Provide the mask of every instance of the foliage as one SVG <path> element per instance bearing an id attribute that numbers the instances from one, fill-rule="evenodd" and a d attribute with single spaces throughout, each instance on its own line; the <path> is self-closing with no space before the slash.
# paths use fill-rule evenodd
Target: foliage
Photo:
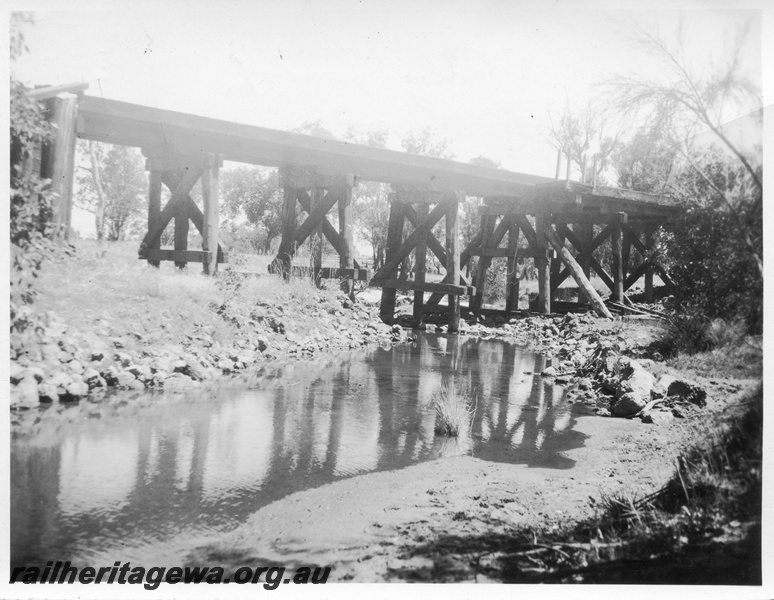
<path id="1" fill-rule="evenodd" d="M 603 174 L 610 161 L 610 157 L 618 142 L 621 133 L 620 129 L 611 135 L 611 124 L 599 108 L 590 103 L 581 111 L 573 111 L 568 104 L 556 123 L 552 116 L 548 141 L 579 169 L 581 182 L 604 184 Z"/>
<path id="2" fill-rule="evenodd" d="M 650 121 L 667 119 L 672 130 L 669 141 L 694 173 L 726 208 L 734 222 L 735 235 L 741 238 L 761 277 L 763 272 L 762 249 L 756 241 L 756 219 L 749 216 L 760 212 L 762 199 L 762 174 L 759 168 L 755 168 L 753 159 L 731 141 L 724 128 L 730 106 L 743 115 L 759 107 L 759 92 L 757 87 L 743 71 L 742 56 L 749 26 L 738 30 L 735 44 L 727 52 L 723 63 L 708 61 L 711 69 L 700 71 L 691 65 L 685 52 L 684 34 L 681 23 L 674 43 L 670 44 L 658 35 L 642 30 L 638 40 L 640 47 L 657 58 L 661 67 L 658 80 L 645 77 L 618 76 L 604 84 L 612 97 L 612 106 L 624 114 L 636 115 L 645 111 L 650 115 Z M 699 128 L 708 128 L 741 167 L 748 184 L 744 194 L 735 194 L 733 189 L 717 184 L 714 172 L 705 170 L 706 166 L 714 166 L 716 161 L 697 162 L 692 153 L 693 142 Z"/>
<path id="3" fill-rule="evenodd" d="M 107 228 L 107 239 L 111 241 L 123 240 L 133 223 L 144 215 L 148 187 L 143 158 L 138 149 L 117 145 L 100 144 L 91 142 L 79 142 L 78 148 L 82 156 L 85 152 L 89 156 L 90 168 L 82 167 L 87 173 L 78 177 L 78 201 L 88 210 L 95 212 L 96 219 L 97 239 L 102 239 L 105 233 L 103 227 Z"/>
<path id="4" fill-rule="evenodd" d="M 680 217 L 659 240 L 660 251 L 675 285 L 674 295 L 668 305 L 673 313 L 682 312 L 682 317 L 674 317 L 679 324 L 677 334 L 683 348 L 701 350 L 712 345 L 706 335 L 708 324 L 718 318 L 731 321 L 737 318 L 743 320 L 751 334 L 761 332 L 763 322 L 763 278 L 754 256 L 750 252 L 750 244 L 762 254 L 762 220 L 761 204 L 755 197 L 758 193 L 742 165 L 729 163 L 720 152 L 712 151 L 704 155 L 700 172 L 693 169 L 682 174 L 679 179 L 680 201 L 685 210 Z M 727 209 L 725 200 L 719 198 L 713 188 L 721 188 L 726 199 L 734 198 L 734 211 Z M 739 221 L 750 238 L 739 234 Z"/>
<path id="5" fill-rule="evenodd" d="M 611 161 L 617 173 L 617 183 L 619 187 L 645 192 L 659 194 L 667 193 L 672 185 L 678 151 L 669 140 L 667 129 L 669 125 L 668 118 L 655 121 L 651 126 L 638 130 L 632 138 L 626 142 L 620 142 L 612 152 Z"/>
<path id="6" fill-rule="evenodd" d="M 372 248 L 373 269 L 378 270 L 384 262 L 386 251 L 386 243 L 389 215 L 389 200 L 390 186 L 384 183 L 371 181 L 358 181 L 357 186 L 353 189 L 354 219 L 359 232 L 366 240 Z M 387 130 L 371 130 L 362 132 L 350 127 L 345 133 L 344 140 L 377 148 L 384 148 L 387 141 Z"/>
<path id="7" fill-rule="evenodd" d="M 249 243 L 252 251 L 266 253 L 271 251 L 272 242 L 282 233 L 282 215 L 283 199 L 279 182 L 279 175 L 276 169 L 269 170 L 259 167 L 242 166 L 235 169 L 221 171 L 220 184 L 224 221 L 223 226 L 241 241 Z M 252 227 L 252 232 L 244 224 L 245 219 Z"/>
<path id="8" fill-rule="evenodd" d="M 401 145 L 405 152 L 412 154 L 452 160 L 456 157 L 448 148 L 448 141 L 445 137 L 441 140 L 435 139 L 432 131 L 429 127 L 425 127 L 420 133 L 410 132 L 401 140 Z"/>
<path id="9" fill-rule="evenodd" d="M 56 196 L 50 189 L 50 182 L 41 178 L 35 168 L 36 154 L 41 145 L 51 138 L 52 129 L 45 120 L 43 106 L 26 95 L 26 89 L 14 76 L 12 71 L 10 81 L 10 217 L 9 223 L 11 250 L 10 305 L 11 335 L 11 346 L 14 351 L 22 351 L 26 336 L 33 335 L 42 325 L 41 317 L 32 310 L 31 306 L 38 294 L 35 283 L 38 271 L 46 259 L 52 255 L 54 248 L 50 238 L 53 231 L 53 208 Z M 21 26 L 33 22 L 29 16 L 18 13 L 11 13 L 10 54 L 12 62 L 27 50 Z"/>

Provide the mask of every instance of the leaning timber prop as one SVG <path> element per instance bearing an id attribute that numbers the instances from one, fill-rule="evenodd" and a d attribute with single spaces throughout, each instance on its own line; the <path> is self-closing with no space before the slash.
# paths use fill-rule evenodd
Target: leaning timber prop
<path id="1" fill-rule="evenodd" d="M 612 319 L 612 315 L 597 292 L 586 277 L 582 268 L 566 248 L 553 228 L 547 226 L 543 231 L 546 239 L 554 249 L 559 257 L 570 272 L 587 301 L 599 316 Z"/>

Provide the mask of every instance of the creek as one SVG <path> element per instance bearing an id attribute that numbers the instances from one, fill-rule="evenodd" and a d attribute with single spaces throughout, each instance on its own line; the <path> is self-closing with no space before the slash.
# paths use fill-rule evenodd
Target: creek
<path id="1" fill-rule="evenodd" d="M 242 385 L 227 384 L 202 392 L 160 395 L 139 403 L 140 409 L 107 413 L 73 406 L 80 416 L 49 431 L 14 436 L 11 445 L 11 566 L 43 566 L 47 561 L 68 560 L 79 566 L 110 566 L 117 560 L 135 565 L 172 566 L 198 541 L 233 529 L 259 508 L 291 494 L 368 472 L 398 469 L 423 461 L 463 454 L 487 460 L 569 470 L 575 464 L 562 453 L 582 445 L 584 436 L 572 429 L 582 409 L 565 401 L 563 389 L 540 377 L 546 358 L 500 340 L 421 334 L 413 344 L 351 353 L 314 362 L 294 363 Z M 470 435 L 457 439 L 435 434 L 436 414 L 430 402 L 443 383 L 469 391 L 476 399 Z"/>

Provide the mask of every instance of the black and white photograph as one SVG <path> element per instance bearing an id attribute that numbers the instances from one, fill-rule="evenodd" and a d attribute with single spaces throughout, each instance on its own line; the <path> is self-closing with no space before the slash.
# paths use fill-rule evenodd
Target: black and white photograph
<path id="1" fill-rule="evenodd" d="M 7 6 L 10 138 L 9 284 L 8 413 L 3 598 L 253 597 L 263 594 L 321 597 L 558 597 L 771 598 L 774 570 L 764 461 L 764 411 L 764 294 L 764 245 L 763 159 L 764 111 L 771 102 L 772 9 L 763 2 L 667 1 L 348 0 L 188 0 L 23 0 Z"/>

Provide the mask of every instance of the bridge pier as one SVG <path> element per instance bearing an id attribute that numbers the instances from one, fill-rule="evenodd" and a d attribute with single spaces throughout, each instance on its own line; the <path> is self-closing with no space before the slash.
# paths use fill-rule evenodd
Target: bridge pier
<path id="1" fill-rule="evenodd" d="M 222 165 L 222 157 L 209 153 L 196 153 L 188 155 L 160 150 L 144 148 L 143 153 L 146 157 L 146 169 L 150 171 L 149 190 L 148 231 L 140 245 L 139 256 L 153 266 L 159 267 L 161 261 L 174 261 L 178 268 L 186 268 L 189 262 L 201 262 L 204 274 L 215 274 L 218 263 L 226 263 L 227 257 L 219 237 L 219 215 L 218 180 L 219 169 Z M 202 236 L 202 251 L 188 251 L 189 223 L 192 222 Z M 161 249 L 161 237 L 168 225 L 174 219 L 174 250 Z M 202 185 L 202 198 L 203 210 L 199 208 L 190 195 L 192 188 L 201 179 Z M 161 208 L 161 197 L 162 183 L 171 191 L 171 197 L 165 206 Z"/>
<path id="2" fill-rule="evenodd" d="M 459 202 L 465 198 L 464 192 L 441 192 L 424 189 L 420 186 L 409 186 L 392 184 L 393 191 L 390 195 L 390 207 L 385 264 L 372 276 L 371 285 L 382 288 L 380 315 L 385 323 L 391 324 L 394 320 L 396 289 L 414 291 L 414 328 L 423 328 L 424 292 L 431 292 L 439 297 L 448 295 L 448 333 L 457 333 L 459 329 L 461 295 L 473 293 L 473 289 L 461 281 L 458 215 Z M 428 248 L 446 268 L 446 275 L 440 283 L 429 283 L 425 281 L 425 262 Z M 405 268 L 399 274 L 399 267 L 413 253 L 417 267 L 414 279 L 410 280 Z M 445 222 L 445 245 L 441 244 L 431 231 L 443 218 Z M 404 240 L 404 225 L 406 221 L 415 228 Z"/>
<path id="3" fill-rule="evenodd" d="M 351 175 L 326 175 L 309 168 L 285 167 L 280 170 L 280 178 L 284 193 L 282 238 L 277 255 L 269 267 L 270 272 L 281 273 L 287 280 L 292 274 L 292 260 L 298 248 L 310 239 L 310 271 L 318 285 L 321 279 L 340 279 L 342 291 L 354 299 L 354 280 L 367 280 L 368 274 L 354 258 L 354 245 L 352 213 L 352 189 L 355 184 L 355 177 Z M 339 255 L 339 268 L 322 268 L 322 259 L 325 240 L 329 242 Z M 330 222 L 327 216 L 334 205 L 338 205 L 338 231 Z M 298 226 L 298 206 L 309 216 Z"/>

